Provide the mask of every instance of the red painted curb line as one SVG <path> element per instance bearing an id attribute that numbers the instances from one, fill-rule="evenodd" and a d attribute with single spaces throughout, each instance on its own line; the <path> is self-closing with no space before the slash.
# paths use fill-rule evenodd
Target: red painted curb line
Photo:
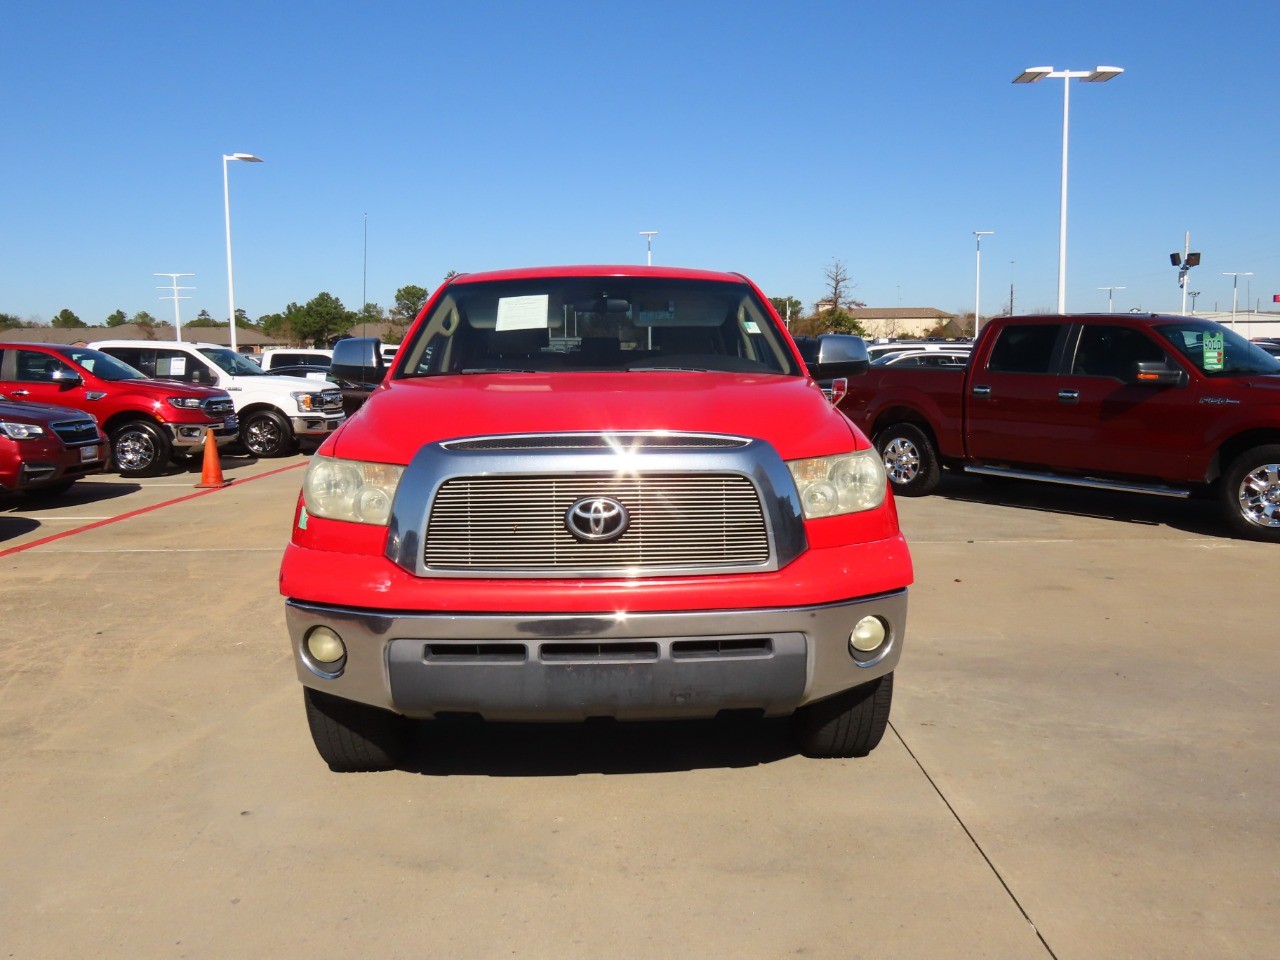
<path id="1" fill-rule="evenodd" d="M 43 545 L 154 511 L 169 506 L 204 496 L 259 479 L 302 467 L 307 464 L 293 464 L 250 477 L 240 478 L 225 486 L 203 490 L 126 513 L 118 516 L 88 524 L 5 550 L 0 550 L 0 559 Z"/>

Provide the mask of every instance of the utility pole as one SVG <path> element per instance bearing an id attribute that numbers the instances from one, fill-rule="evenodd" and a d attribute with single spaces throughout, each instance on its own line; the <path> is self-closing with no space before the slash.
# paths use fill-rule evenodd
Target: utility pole
<path id="1" fill-rule="evenodd" d="M 1189 231 L 1185 234 L 1183 255 L 1180 255 L 1176 252 L 1170 254 L 1170 261 L 1172 265 L 1179 268 L 1178 282 L 1182 291 L 1181 314 L 1186 315 L 1187 283 L 1189 269 L 1200 264 L 1201 253 L 1189 251 Z"/>
<path id="2" fill-rule="evenodd" d="M 156 289 L 164 290 L 168 289 L 172 291 L 170 295 L 160 297 L 160 299 L 170 299 L 174 301 L 175 338 L 178 343 L 182 341 L 179 305 L 179 299 L 190 299 L 190 296 L 179 296 L 179 290 L 194 290 L 195 287 L 179 286 L 177 282 L 179 278 L 195 276 L 191 273 L 157 273 L 153 276 L 162 277 L 169 277 L 172 284 L 168 287 L 157 285 Z"/>
<path id="3" fill-rule="evenodd" d="M 1115 290 L 1122 290 L 1127 288 L 1123 286 L 1112 286 L 1108 287 L 1100 287 L 1099 290 L 1106 290 L 1108 293 L 1108 313 L 1113 313 L 1113 303 L 1112 292 Z"/>

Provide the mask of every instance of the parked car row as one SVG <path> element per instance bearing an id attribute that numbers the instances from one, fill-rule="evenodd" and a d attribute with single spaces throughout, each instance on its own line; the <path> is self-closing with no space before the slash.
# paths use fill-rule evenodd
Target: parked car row
<path id="1" fill-rule="evenodd" d="M 335 385 L 270 375 L 234 351 L 211 344 L 96 341 L 88 346 L 16 342 L 0 344 L 0 392 L 10 400 L 33 408 L 38 404 L 59 408 L 82 422 L 85 415 L 107 439 L 108 449 L 97 469 L 112 465 L 125 477 L 157 476 L 171 464 L 201 455 L 209 435 L 220 448 L 239 442 L 252 456 L 279 457 L 296 450 L 302 439 L 323 439 L 345 420 L 342 391 Z M 6 490 L 56 486 L 72 474 L 63 469 L 51 477 L 26 471 L 24 484 L 6 483 Z M 6 438 L 16 443 L 42 435 L 14 426 Z M 10 449 L 9 463 L 17 463 L 16 451 L 35 449 L 28 443 Z"/>

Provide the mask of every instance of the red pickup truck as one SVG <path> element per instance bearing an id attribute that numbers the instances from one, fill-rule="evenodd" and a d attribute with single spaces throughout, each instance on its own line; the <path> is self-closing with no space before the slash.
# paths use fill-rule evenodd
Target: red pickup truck
<path id="1" fill-rule="evenodd" d="M 131 366 L 101 351 L 81 346 L 17 342 L 0 344 L 0 391 L 15 400 L 71 407 L 93 415 L 110 439 L 111 459 L 124 477 L 142 477 L 160 474 L 172 460 L 201 453 L 210 428 L 219 447 L 238 439 L 238 421 L 230 395 L 222 389 L 174 381 L 149 379 Z"/>
<path id="2" fill-rule="evenodd" d="M 1232 528 L 1242 537 L 1280 542 L 1280 362 L 1232 330 L 1203 318 L 1161 315 L 1103 314 L 1000 317 L 984 326 L 967 367 L 955 370 L 872 367 L 866 376 L 852 380 L 839 408 L 875 440 L 895 491 L 908 496 L 928 494 L 938 485 L 943 465 L 978 474 L 1182 497 L 1215 496 Z"/>
<path id="3" fill-rule="evenodd" d="M 875 747 L 888 723 L 894 669 L 902 650 L 911 562 L 878 453 L 823 396 L 767 299 L 742 275 L 648 267 L 567 267 L 457 276 L 439 288 L 418 317 L 387 374 L 358 412 L 319 448 L 307 471 L 280 575 L 288 626 L 314 744 L 334 770 L 387 769 L 405 749 L 405 720 L 471 713 L 495 721 L 710 718 L 724 712 L 793 717 L 799 748 L 812 756 L 862 756 Z M 332 374 L 350 382 L 370 382 L 382 364 L 376 340 L 350 338 L 335 345 Z M 858 337 L 825 338 L 812 375 L 845 378 L 867 369 L 866 347 Z"/>

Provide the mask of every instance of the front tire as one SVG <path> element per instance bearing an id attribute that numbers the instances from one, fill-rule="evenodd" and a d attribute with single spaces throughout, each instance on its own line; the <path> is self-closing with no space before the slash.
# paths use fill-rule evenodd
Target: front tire
<path id="1" fill-rule="evenodd" d="M 161 429 L 148 421 L 133 420 L 116 427 L 110 435 L 112 459 L 122 477 L 147 477 L 159 475 L 168 465 L 172 456 L 172 444 Z"/>
<path id="2" fill-rule="evenodd" d="M 812 758 L 865 757 L 878 745 L 887 727 L 892 698 L 893 674 L 889 673 L 878 679 L 800 708 L 793 717 L 794 736 L 802 754 Z"/>
<path id="3" fill-rule="evenodd" d="M 333 696 L 304 686 L 304 694 L 308 723 L 316 750 L 334 772 L 374 772 L 394 769 L 407 749 L 409 737 L 409 720 L 388 711 Z"/>
<path id="4" fill-rule="evenodd" d="M 1239 536 L 1249 539 L 1280 543 L 1280 445 L 1270 444 L 1256 447 L 1243 453 L 1234 460 L 1220 481 L 1219 492 L 1220 505 L 1228 523 Z"/>
<path id="5" fill-rule="evenodd" d="M 911 497 L 923 496 L 932 492 L 938 486 L 941 476 L 940 463 L 932 441 L 924 431 L 909 422 L 890 425 L 877 433 L 874 442 L 881 454 L 885 469 L 895 494 Z"/>
<path id="6" fill-rule="evenodd" d="M 260 410 L 249 414 L 243 421 L 241 428 L 241 441 L 252 455 L 263 458 L 274 458 L 284 456 L 288 454 L 295 439 L 291 425 L 281 414 L 273 410 Z"/>

